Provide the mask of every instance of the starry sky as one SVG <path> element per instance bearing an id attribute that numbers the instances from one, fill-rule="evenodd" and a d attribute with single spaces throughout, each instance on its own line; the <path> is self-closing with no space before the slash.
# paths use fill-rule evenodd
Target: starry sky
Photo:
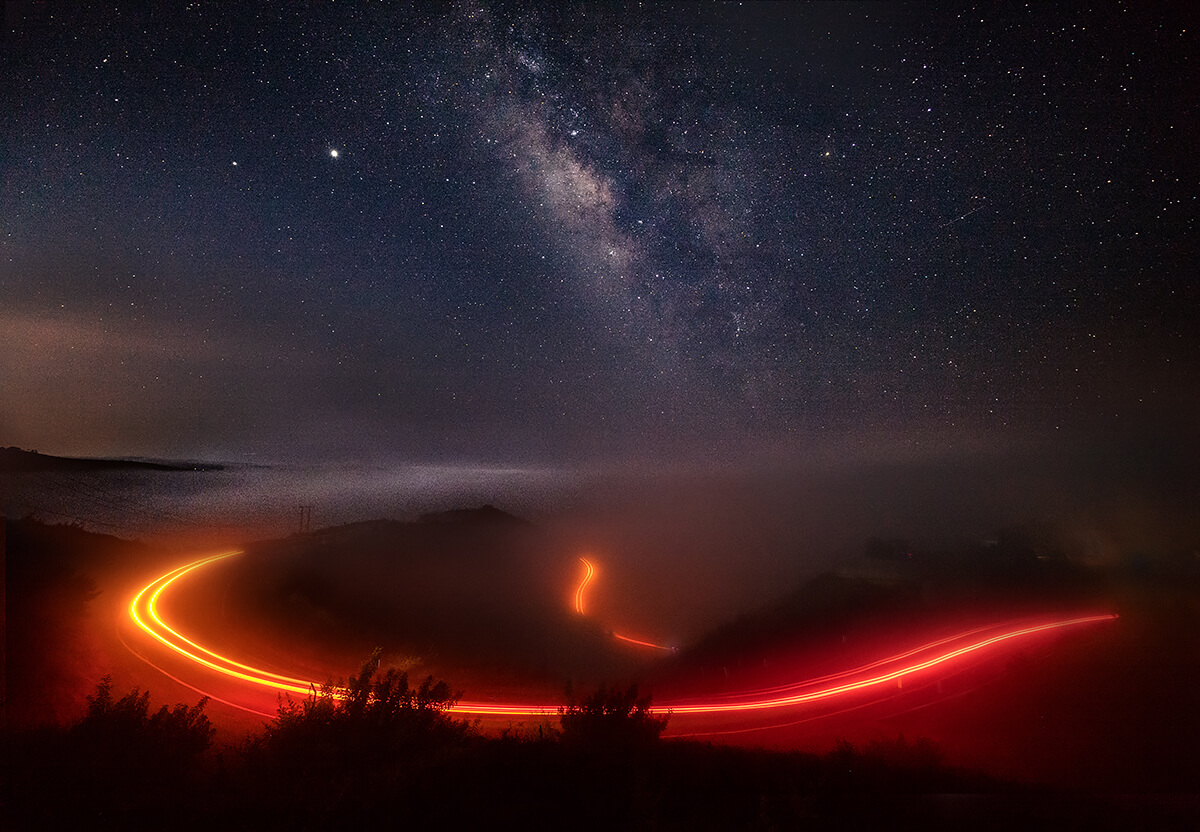
<path id="1" fill-rule="evenodd" d="M 0 443 L 62 454 L 168 456 L 221 460 L 349 457 L 525 463 L 936 455 L 948 448 L 997 450 L 1061 443 L 1193 450 L 1199 415 L 1196 39 L 1184 4 L 834 4 L 156 3 L 5 3 L 0 60 Z"/>

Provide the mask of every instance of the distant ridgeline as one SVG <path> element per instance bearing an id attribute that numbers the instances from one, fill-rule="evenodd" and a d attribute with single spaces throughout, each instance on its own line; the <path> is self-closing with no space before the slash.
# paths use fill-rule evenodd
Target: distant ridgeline
<path id="1" fill-rule="evenodd" d="M 531 525 L 528 521 L 497 508 L 488 503 L 478 508 L 455 509 L 421 514 L 419 518 L 419 523 L 430 524 L 472 524 Z"/>
<path id="2" fill-rule="evenodd" d="M 194 471 L 215 471 L 224 469 L 222 465 L 203 463 L 173 462 L 150 462 L 133 460 L 111 459 L 71 458 L 43 454 L 14 447 L 0 448 L 0 471 L 8 473 L 39 471 L 88 471 L 113 470 Z"/>

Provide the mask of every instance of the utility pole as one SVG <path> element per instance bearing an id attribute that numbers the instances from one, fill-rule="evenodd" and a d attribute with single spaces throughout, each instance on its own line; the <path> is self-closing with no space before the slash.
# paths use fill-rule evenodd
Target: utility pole
<path id="1" fill-rule="evenodd" d="M 299 506 L 299 534 L 306 534 L 310 532 L 311 526 L 312 506 Z"/>

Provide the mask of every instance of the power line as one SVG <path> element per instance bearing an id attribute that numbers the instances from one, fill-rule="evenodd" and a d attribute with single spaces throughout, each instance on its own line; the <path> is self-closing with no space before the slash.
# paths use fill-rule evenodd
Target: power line
<path id="1" fill-rule="evenodd" d="M 299 506 L 299 534 L 306 534 L 310 532 L 311 528 L 311 519 L 313 506 L 309 505 L 305 506 Z"/>

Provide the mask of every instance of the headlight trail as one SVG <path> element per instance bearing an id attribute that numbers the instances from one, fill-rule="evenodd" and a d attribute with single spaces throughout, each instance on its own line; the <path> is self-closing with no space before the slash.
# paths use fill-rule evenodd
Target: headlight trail
<path id="1" fill-rule="evenodd" d="M 802 681 L 764 688 L 754 689 L 753 694 L 759 698 L 772 697 L 781 697 L 786 693 L 841 679 L 855 676 L 878 667 L 894 664 L 907 658 L 927 652 L 943 645 L 954 643 L 978 634 L 996 630 L 1008 626 L 1019 626 L 1021 621 L 1011 621 L 976 628 L 943 638 L 867 664 L 817 677 L 808 678 Z M 746 696 L 747 691 L 737 693 L 717 695 L 723 699 L 728 700 Z"/>
<path id="2" fill-rule="evenodd" d="M 152 637 L 176 652 L 197 663 L 223 674 L 282 691 L 308 694 L 313 688 L 313 682 L 275 673 L 241 663 L 203 647 L 182 635 L 163 621 L 158 612 L 157 605 L 161 594 L 176 581 L 202 567 L 242 553 L 230 552 L 201 559 L 167 573 L 146 586 L 135 596 L 130 605 L 130 616 L 137 625 Z"/>
<path id="3" fill-rule="evenodd" d="M 667 651 L 675 651 L 672 647 L 641 640 L 614 632 L 613 631 L 612 636 L 617 639 L 637 646 Z"/>
<path id="4" fill-rule="evenodd" d="M 654 707 L 654 712 L 682 714 L 714 714 L 757 711 L 794 707 L 862 692 L 991 648 L 1003 643 L 1053 631 L 1117 619 L 1116 613 L 1084 616 L 1005 622 L 960 632 L 848 670 L 782 685 L 702 698 L 683 698 Z M 309 695 L 324 687 L 319 682 L 278 673 L 243 663 L 204 646 L 166 622 L 160 607 L 173 587 L 199 570 L 242 553 L 230 552 L 190 562 L 155 579 L 134 596 L 129 606 L 130 619 L 151 638 L 200 667 L 240 681 L 287 694 Z M 509 717 L 557 715 L 559 704 L 465 701 L 457 703 L 451 710 L 460 714 Z M 582 614 L 585 588 L 595 575 L 595 567 L 583 557 L 586 574 L 576 591 L 576 610 Z M 617 638 L 647 647 L 660 646 L 614 634 Z M 161 672 L 161 668 L 135 653 Z"/>

